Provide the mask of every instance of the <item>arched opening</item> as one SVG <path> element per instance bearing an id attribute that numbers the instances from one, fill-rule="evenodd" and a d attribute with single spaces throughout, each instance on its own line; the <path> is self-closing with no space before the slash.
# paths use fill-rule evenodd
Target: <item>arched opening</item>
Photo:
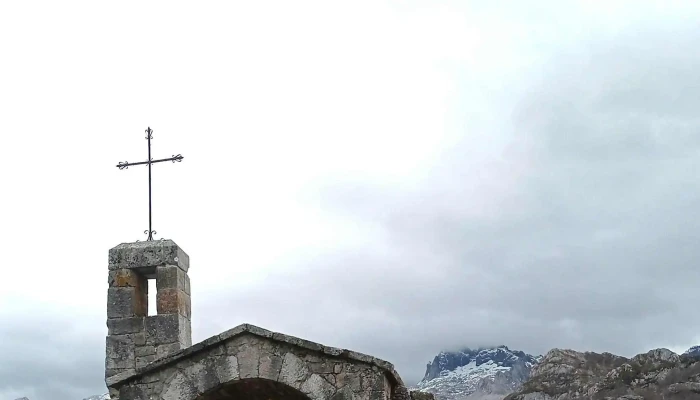
<path id="1" fill-rule="evenodd" d="M 199 396 L 196 400 L 300 400 L 309 400 L 311 399 L 300 391 L 282 383 L 266 379 L 255 378 L 253 379 L 245 379 L 239 380 L 222 385 L 210 391 Z"/>

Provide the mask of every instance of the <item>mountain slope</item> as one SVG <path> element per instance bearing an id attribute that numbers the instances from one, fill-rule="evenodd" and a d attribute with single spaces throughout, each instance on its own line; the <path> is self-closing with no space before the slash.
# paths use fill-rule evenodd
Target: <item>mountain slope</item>
<path id="1" fill-rule="evenodd" d="M 656 349 L 629 359 L 608 353 L 601 354 L 589 352 L 583 353 L 570 350 L 552 349 L 533 370 L 530 377 L 518 391 L 506 397 L 506 400 L 594 400 L 610 399 L 631 400 L 654 400 L 658 399 L 675 400 L 700 399 L 700 356 L 688 351 L 682 357 L 666 349 Z"/>
<path id="2" fill-rule="evenodd" d="M 473 397 L 499 399 L 517 389 L 528 377 L 531 369 L 539 360 L 535 357 L 518 350 L 512 350 L 505 346 L 488 348 L 466 349 L 455 352 L 441 352 L 426 367 L 426 372 L 423 379 L 416 385 L 417 389 L 435 394 L 438 400 L 455 400 L 464 398 L 468 396 Z"/>
<path id="3" fill-rule="evenodd" d="M 698 346 L 696 346 L 692 347 L 685 352 L 684 351 L 683 356 L 690 357 L 700 357 L 700 345 Z"/>

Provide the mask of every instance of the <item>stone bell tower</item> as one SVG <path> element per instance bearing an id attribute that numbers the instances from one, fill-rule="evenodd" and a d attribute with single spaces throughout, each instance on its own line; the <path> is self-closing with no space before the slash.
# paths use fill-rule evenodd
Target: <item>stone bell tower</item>
<path id="1" fill-rule="evenodd" d="M 106 340 L 105 379 L 114 379 L 134 373 L 138 369 L 157 359 L 191 346 L 191 312 L 190 281 L 187 273 L 189 266 L 189 256 L 171 240 L 156 240 L 121 244 L 109 250 L 107 312 L 107 321 L 108 333 Z M 156 279 L 157 315 L 148 315 L 148 279 Z"/>

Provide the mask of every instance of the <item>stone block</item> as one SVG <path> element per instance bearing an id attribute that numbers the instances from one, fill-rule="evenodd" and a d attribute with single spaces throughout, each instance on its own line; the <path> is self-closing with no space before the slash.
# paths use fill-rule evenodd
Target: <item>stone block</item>
<path id="1" fill-rule="evenodd" d="M 178 342 L 179 330 L 179 321 L 176 314 L 166 315 L 159 315 L 149 316 L 145 318 L 145 323 L 146 343 L 154 346 L 162 344 Z"/>
<path id="2" fill-rule="evenodd" d="M 254 335 L 267 338 L 271 338 L 273 337 L 273 333 L 269 331 L 253 325 L 246 324 L 246 331 Z"/>
<path id="3" fill-rule="evenodd" d="M 239 379 L 240 376 L 238 366 L 238 361 L 236 355 L 229 355 L 227 356 L 219 357 L 215 359 L 215 372 L 220 382 L 224 383 Z"/>
<path id="4" fill-rule="evenodd" d="M 142 357 L 152 355 L 156 355 L 156 350 L 155 346 L 147 345 L 145 346 L 137 346 L 136 345 L 134 355 L 135 353 L 135 357 Z"/>
<path id="5" fill-rule="evenodd" d="M 360 380 L 360 387 L 362 391 L 367 391 L 371 390 L 372 382 L 372 378 L 373 380 L 374 376 L 370 371 L 364 370 L 359 374 Z"/>
<path id="6" fill-rule="evenodd" d="M 169 400 L 192 399 L 196 398 L 197 394 L 197 389 L 184 373 L 178 372 L 164 387 L 163 393 L 161 398 Z"/>
<path id="7" fill-rule="evenodd" d="M 333 374 L 321 374 L 321 376 L 325 379 L 331 384 L 335 387 L 337 388 L 337 384 L 336 376 Z"/>
<path id="8" fill-rule="evenodd" d="M 322 351 L 326 354 L 333 356 L 338 356 L 344 353 L 344 350 L 334 347 L 324 346 Z"/>
<path id="9" fill-rule="evenodd" d="M 191 316 L 191 309 L 190 298 L 183 290 L 170 288 L 163 288 L 157 290 L 157 310 L 158 314 L 179 314 L 189 319 Z"/>
<path id="10" fill-rule="evenodd" d="M 246 332 L 246 329 L 245 325 L 240 325 L 223 332 L 218 335 L 221 340 L 227 340 L 231 338 L 236 337 Z"/>
<path id="11" fill-rule="evenodd" d="M 153 346 L 169 343 L 177 343 L 180 331 L 180 322 L 178 319 L 176 314 L 166 314 L 164 315 L 151 315 L 146 318 L 146 343 Z"/>
<path id="12" fill-rule="evenodd" d="M 361 392 L 362 390 L 360 375 L 356 373 L 344 372 L 340 372 L 342 373 L 336 374 L 336 386 L 340 388 L 341 387 L 347 387 L 354 392 Z"/>
<path id="13" fill-rule="evenodd" d="M 285 342 L 297 346 L 310 350 L 322 352 L 324 347 L 320 344 L 303 339 L 275 332 L 271 335 L 274 340 Z"/>
<path id="14" fill-rule="evenodd" d="M 189 347 L 192 346 L 192 340 L 191 321 L 187 318 L 180 315 L 179 314 L 178 318 L 180 322 L 180 325 L 182 328 L 179 342 L 185 347 Z"/>
<path id="15" fill-rule="evenodd" d="M 309 375 L 309 371 L 303 360 L 296 356 L 295 354 L 288 352 L 284 356 L 279 378 L 279 382 L 284 383 L 296 389 L 300 389 L 301 385 L 305 382 Z"/>
<path id="16" fill-rule="evenodd" d="M 283 361 L 282 357 L 267 343 L 262 343 L 259 364 L 259 377 L 262 378 L 274 381 L 278 381 Z"/>
<path id="17" fill-rule="evenodd" d="M 345 387 L 343 388 L 338 390 L 329 400 L 355 400 L 355 398 L 354 393 L 350 389 L 349 387 Z"/>
<path id="18" fill-rule="evenodd" d="M 148 300 L 147 293 L 134 287 L 110 287 L 108 290 L 107 315 L 109 319 L 116 318 L 124 318 L 142 316 L 146 316 L 148 308 Z"/>
<path id="19" fill-rule="evenodd" d="M 143 332 L 144 328 L 144 317 L 131 317 L 129 318 L 121 318 L 109 319 L 107 320 L 108 334 L 111 335 L 121 335 L 126 334 Z"/>
<path id="20" fill-rule="evenodd" d="M 370 396 L 371 392 L 367 391 L 362 391 L 358 392 L 354 392 L 355 398 L 357 400 L 370 400 Z"/>
<path id="21" fill-rule="evenodd" d="M 126 269 L 132 269 L 143 270 L 145 275 L 155 275 L 157 266 L 165 266 L 169 265 L 176 266 L 187 272 L 189 265 L 189 256 L 171 240 L 159 240 L 157 241 L 147 241 L 131 243 L 123 243 L 109 250 L 109 270 Z"/>
<path id="22" fill-rule="evenodd" d="M 345 352 L 348 358 L 370 364 L 376 364 L 376 360 L 374 357 L 361 353 L 353 351 L 347 351 Z"/>
<path id="23" fill-rule="evenodd" d="M 259 343 L 247 343 L 240 346 L 236 355 L 238 359 L 239 372 L 242 379 L 251 378 L 257 378 L 259 374 L 260 350 Z"/>
<path id="24" fill-rule="evenodd" d="M 191 333 L 189 320 L 178 314 L 165 314 L 161 315 L 149 316 L 145 318 L 146 344 L 158 346 L 157 345 L 173 343 L 181 343 L 191 345 Z"/>
<path id="25" fill-rule="evenodd" d="M 143 332 L 135 333 L 133 336 L 134 344 L 138 346 L 141 346 L 146 344 L 146 338 L 145 331 L 141 331 Z M 144 321 L 144 330 L 145 328 L 145 319 Z"/>
<path id="26" fill-rule="evenodd" d="M 305 394 L 312 400 L 324 400 L 330 398 L 334 394 L 336 390 L 334 386 L 317 374 L 313 374 L 301 385 L 300 390 Z"/>
<path id="27" fill-rule="evenodd" d="M 262 345 L 263 341 L 257 336 L 247 331 L 246 333 L 239 336 L 235 338 L 230 342 L 235 343 L 236 343 L 240 346 L 243 345 L 250 344 L 258 346 Z"/>
<path id="28" fill-rule="evenodd" d="M 148 285 L 146 277 L 133 270 L 127 269 L 119 269 L 117 270 L 109 271 L 108 278 L 109 287 L 133 287 L 142 288 L 147 294 L 148 290 Z"/>
<path id="29" fill-rule="evenodd" d="M 385 385 L 385 378 L 383 374 L 379 374 L 375 372 L 375 373 L 366 372 L 361 374 L 361 387 L 363 391 L 367 391 L 367 390 L 376 392 L 380 391 L 384 391 Z"/>
<path id="30" fill-rule="evenodd" d="M 159 292 L 162 289 L 179 289 L 186 293 L 186 280 L 185 278 L 187 274 L 179 267 L 170 265 L 166 266 L 160 266 L 156 268 L 156 286 Z"/>
<path id="31" fill-rule="evenodd" d="M 173 354 L 183 349 L 183 346 L 179 343 L 172 343 L 170 344 L 164 344 L 156 346 L 156 358 L 159 359 L 166 357 L 171 354 Z"/>
<path id="32" fill-rule="evenodd" d="M 106 341 L 106 369 L 131 369 L 135 368 L 135 358 L 133 340 L 129 335 L 123 335 L 119 336 L 107 336 Z"/>
<path id="33" fill-rule="evenodd" d="M 190 320 L 183 316 L 178 314 L 176 314 L 178 317 L 180 327 L 181 327 L 178 340 L 184 348 L 192 346 L 191 328 L 191 324 Z"/>
<path id="34" fill-rule="evenodd" d="M 305 361 L 308 366 L 311 373 L 322 374 L 330 374 L 334 373 L 335 364 L 332 360 L 324 359 L 314 355 L 307 354 L 304 358 Z"/>
<path id="35" fill-rule="evenodd" d="M 210 359 L 197 362 L 187 367 L 184 371 L 199 393 L 202 393 L 210 390 L 216 387 L 221 383 L 216 373 L 214 361 L 215 360 Z"/>

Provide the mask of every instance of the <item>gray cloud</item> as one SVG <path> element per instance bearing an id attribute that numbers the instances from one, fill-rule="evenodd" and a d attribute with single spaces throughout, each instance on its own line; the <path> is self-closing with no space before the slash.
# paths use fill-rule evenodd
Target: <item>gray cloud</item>
<path id="1" fill-rule="evenodd" d="M 700 59 L 694 50 L 700 31 L 678 29 L 635 30 L 615 38 L 592 39 L 574 53 L 556 52 L 527 90 L 514 99 L 508 121 L 523 150 L 514 154 L 510 148 L 483 157 L 492 168 L 475 167 L 470 157 L 477 157 L 482 143 L 468 139 L 448 151 L 426 180 L 414 182 L 410 189 L 340 179 L 320 187 L 321 206 L 378 236 L 377 245 L 318 255 L 298 265 L 288 265 L 289 275 L 271 277 L 263 283 L 267 294 L 255 291 L 229 296 L 232 304 L 247 299 L 244 316 L 287 328 L 306 336 L 376 354 L 395 362 L 409 382 L 421 377 L 424 365 L 438 349 L 503 343 L 539 354 L 555 346 L 632 355 L 655 346 L 676 346 L 696 340 L 700 325 L 693 315 L 697 298 L 697 276 L 700 188 L 696 175 L 700 164 L 700 121 L 697 117 Z"/>
<path id="2" fill-rule="evenodd" d="M 302 249 L 295 259 L 279 260 L 273 273 L 253 285 L 232 281 L 227 291 L 210 290 L 199 284 L 207 265 L 197 264 L 214 241 L 197 245 L 199 255 L 187 248 L 193 258 L 193 338 L 198 341 L 243 322 L 373 354 L 393 362 L 407 381 L 414 382 L 422 376 L 425 364 L 438 350 L 470 346 L 503 344 L 541 354 L 554 346 L 631 355 L 656 346 L 686 345 L 696 339 L 700 324 L 694 316 L 699 280 L 697 274 L 700 190 L 697 174 L 700 163 L 700 120 L 699 116 L 700 58 L 695 48 L 700 31 L 668 23 L 665 27 L 630 27 L 619 34 L 567 41 L 568 47 L 541 50 L 548 60 L 520 75 L 520 85 L 488 104 L 492 111 L 480 122 L 466 127 L 461 140 L 423 177 L 396 185 L 339 177 L 304 193 L 309 203 L 357 228 L 370 244 Z M 83 322 L 95 330 L 75 330 L 75 315 L 47 314 L 11 315 L 12 324 L 0 324 L 0 398 L 27 395 L 32 399 L 76 399 L 103 392 L 104 315 L 91 316 Z M 491 99 L 474 87 L 464 87 L 464 114 L 471 115 L 469 104 Z"/>
<path id="3" fill-rule="evenodd" d="M 12 321 L 12 324 L 0 324 L 0 352 L 2 359 L 0 366 L 0 397 L 12 399 L 25 396 L 32 400 L 37 399 L 75 399 L 79 400 L 92 394 L 100 394 L 105 392 L 104 383 L 104 333 L 99 328 L 104 327 L 103 315 L 63 315 L 50 307 L 41 311 L 35 311 L 26 315 L 3 315 L 3 320 Z M 84 330 L 76 325 L 91 325 L 96 329 Z M 77 324 L 73 318 L 81 318 L 82 322 Z"/>

